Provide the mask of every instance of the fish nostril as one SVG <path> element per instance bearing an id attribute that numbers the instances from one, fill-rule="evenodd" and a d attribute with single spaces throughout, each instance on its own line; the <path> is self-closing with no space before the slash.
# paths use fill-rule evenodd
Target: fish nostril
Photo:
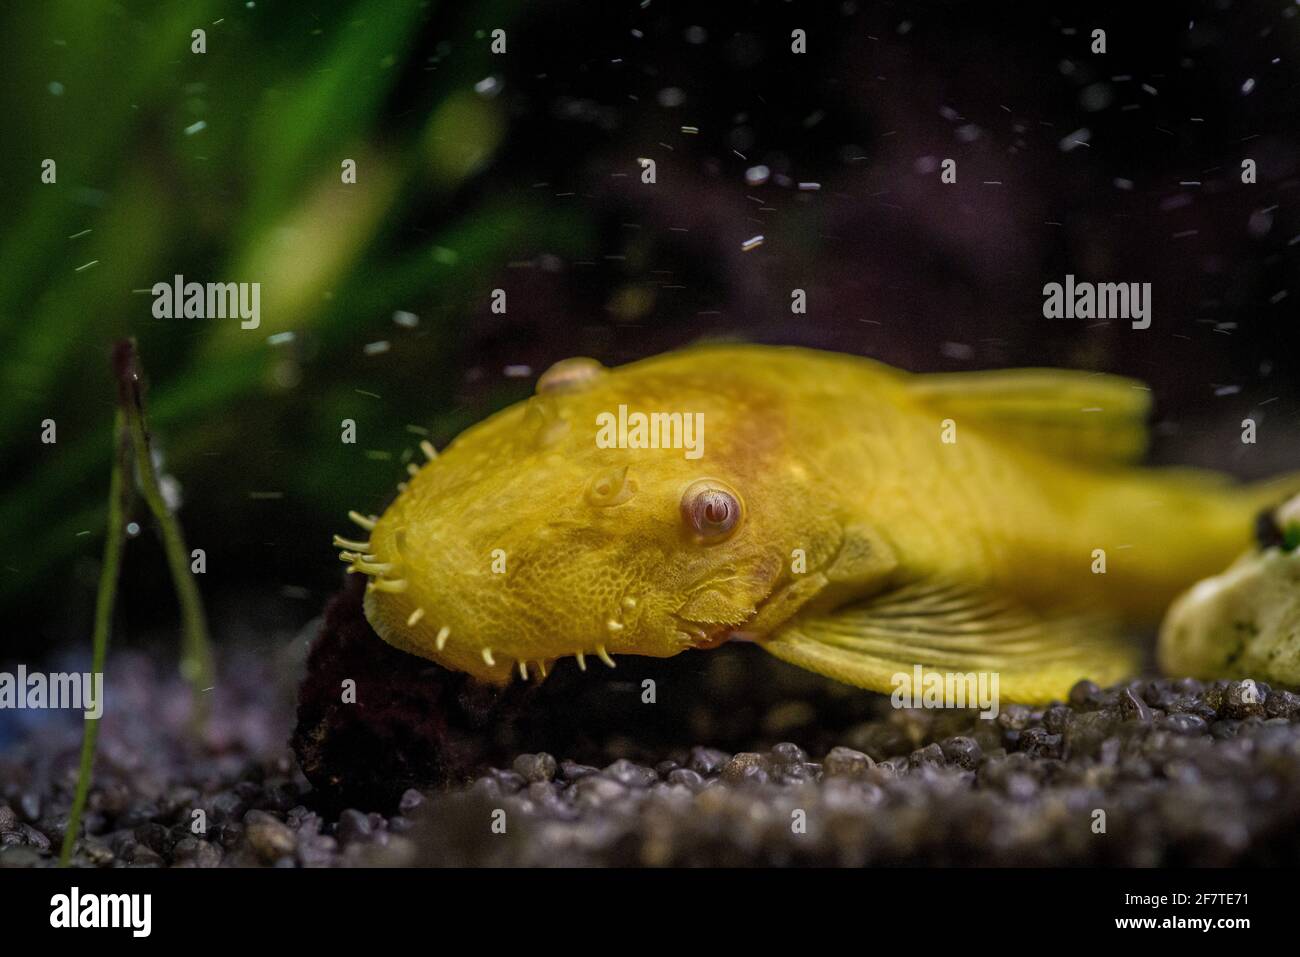
<path id="1" fill-rule="evenodd" d="M 628 475 L 628 466 L 608 469 L 599 473 L 593 478 L 586 491 L 585 498 L 589 505 L 600 508 L 615 506 L 628 501 L 637 491 L 637 482 Z"/>

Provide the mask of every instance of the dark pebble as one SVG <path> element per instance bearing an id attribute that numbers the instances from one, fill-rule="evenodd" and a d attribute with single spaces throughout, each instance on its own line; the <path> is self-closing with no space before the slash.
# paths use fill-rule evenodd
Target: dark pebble
<path id="1" fill-rule="evenodd" d="M 1292 692 L 1283 690 L 1274 690 L 1268 695 L 1265 705 L 1265 710 L 1269 717 L 1281 717 L 1292 721 L 1300 719 L 1300 696 Z"/>
<path id="2" fill-rule="evenodd" d="M 705 747 L 696 747 L 691 750 L 687 765 L 691 769 L 704 776 L 710 776 L 720 773 L 731 759 L 730 755 L 721 751 Z"/>
<path id="3" fill-rule="evenodd" d="M 639 765 L 627 759 L 621 759 L 612 763 L 604 769 L 603 774 L 617 781 L 624 786 L 634 788 L 641 788 L 648 787 L 658 781 L 658 776 L 653 769 Z"/>
<path id="4" fill-rule="evenodd" d="M 1206 733 L 1209 726 L 1205 720 L 1198 715 L 1187 713 L 1174 713 L 1165 715 L 1160 721 L 1160 726 L 1178 734 L 1187 735 L 1200 735 Z"/>
<path id="5" fill-rule="evenodd" d="M 167 853 L 170 843 L 170 833 L 166 827 L 155 822 L 151 822 L 134 827 L 133 833 L 136 840 L 140 843 L 161 854 Z"/>
<path id="6" fill-rule="evenodd" d="M 1043 725 L 1051 734 L 1063 734 L 1067 729 L 1073 713 L 1069 707 L 1064 705 L 1056 705 L 1044 711 L 1043 718 Z"/>
<path id="7" fill-rule="evenodd" d="M 1241 722 L 1233 719 L 1221 719 L 1210 724 L 1210 733 L 1213 738 L 1220 740 L 1224 740 L 1231 739 L 1236 737 L 1241 726 Z"/>
<path id="8" fill-rule="evenodd" d="M 223 791 L 216 795 L 211 801 L 210 816 L 217 823 L 241 820 L 247 809 L 245 801 L 232 791 Z"/>
<path id="9" fill-rule="evenodd" d="M 146 867 L 160 867 L 164 865 L 164 860 L 160 854 L 143 844 L 132 842 L 125 849 L 121 856 L 129 863 L 135 866 Z"/>
<path id="10" fill-rule="evenodd" d="M 1021 734 L 1018 744 L 1019 751 L 1037 758 L 1057 758 L 1061 757 L 1062 739 L 1061 734 L 1052 734 L 1042 727 L 1026 728 Z"/>
<path id="11" fill-rule="evenodd" d="M 941 747 L 936 743 L 932 743 L 924 747 L 913 751 L 909 754 L 908 761 L 909 768 L 917 768 L 923 765 L 936 766 L 942 766 L 944 762 L 944 755 Z"/>
<path id="12" fill-rule="evenodd" d="M 599 773 L 599 769 L 595 767 L 574 762 L 569 760 L 565 760 L 561 764 L 560 768 L 562 776 L 565 780 L 571 782 L 579 780 L 581 778 Z"/>
<path id="13" fill-rule="evenodd" d="M 1094 704 L 1100 696 L 1101 689 L 1094 682 L 1085 679 L 1077 682 L 1070 690 L 1068 695 L 1069 703 L 1077 708 L 1083 708 Z"/>
<path id="14" fill-rule="evenodd" d="M 522 775 L 513 770 L 493 769 L 489 773 L 490 777 L 497 782 L 502 792 L 506 794 L 513 794 L 524 789 L 529 781 Z"/>
<path id="15" fill-rule="evenodd" d="M 982 750 L 977 742 L 973 738 L 962 736 L 954 736 L 939 743 L 943 755 L 948 761 L 965 770 L 973 770 L 979 763 L 982 756 Z"/>
<path id="16" fill-rule="evenodd" d="M 1032 709 L 1022 704 L 1012 703 L 1003 708 L 996 719 L 1001 726 L 1009 731 L 1022 731 L 1027 727 L 1032 719 Z"/>
<path id="17" fill-rule="evenodd" d="M 50 850 L 51 842 L 49 838 L 30 824 L 21 823 L 17 826 L 17 831 L 28 845 L 40 851 L 45 852 Z"/>
<path id="18" fill-rule="evenodd" d="M 851 777 L 858 777 L 863 775 L 875 764 L 867 754 L 847 747 L 837 746 L 829 751 L 822 762 L 824 774 L 828 776 Z"/>
<path id="19" fill-rule="evenodd" d="M 515 758 L 513 765 L 514 771 L 529 782 L 548 782 L 554 780 L 558 767 L 556 760 L 553 756 L 544 752 L 534 754 L 522 754 Z"/>
<path id="20" fill-rule="evenodd" d="M 402 815 L 409 815 L 426 802 L 424 796 L 418 789 L 410 788 L 404 792 L 399 801 L 399 809 Z"/>
<path id="21" fill-rule="evenodd" d="M 1119 709 L 1125 720 L 1136 721 L 1143 723 L 1150 723 L 1152 719 L 1151 710 L 1144 700 L 1134 693 L 1133 688 L 1124 688 L 1119 697 Z"/>
<path id="22" fill-rule="evenodd" d="M 602 774 L 597 774 L 583 777 L 571 785 L 575 800 L 578 804 L 588 807 L 603 805 L 623 797 L 628 793 L 627 787 L 617 781 Z"/>
<path id="23" fill-rule="evenodd" d="M 297 845 L 296 835 L 291 828 L 268 812 L 257 810 L 250 810 L 244 817 L 245 836 L 251 848 L 262 860 L 269 863 L 293 854 Z"/>
<path id="24" fill-rule="evenodd" d="M 191 836 L 182 839 L 177 842 L 173 850 L 173 859 L 176 864 L 204 868 L 212 868 L 220 865 L 223 855 L 221 849 L 213 843 Z"/>
<path id="25" fill-rule="evenodd" d="M 797 765 L 805 763 L 808 757 L 805 751 L 794 743 L 784 742 L 774 745 L 770 750 L 770 755 L 773 763 L 784 765 Z"/>
<path id="26" fill-rule="evenodd" d="M 212 833 L 218 843 L 227 850 L 235 848 L 243 839 L 243 826 L 234 822 L 226 822 L 217 826 Z"/>
<path id="27" fill-rule="evenodd" d="M 698 790 L 704 785 L 705 780 L 699 773 L 688 768 L 676 768 L 668 773 L 666 780 L 668 784 L 685 786 L 693 790 Z"/>
<path id="28" fill-rule="evenodd" d="M 767 780 L 768 776 L 763 755 L 750 752 L 744 752 L 734 755 L 721 770 L 721 778 L 729 784 L 738 784 L 746 782 L 752 782 L 761 783 Z"/>
<path id="29" fill-rule="evenodd" d="M 1263 717 L 1265 713 L 1265 699 L 1266 689 L 1252 681 L 1235 681 L 1230 683 L 1225 692 L 1221 712 L 1226 717 L 1239 720 L 1254 717 Z"/>

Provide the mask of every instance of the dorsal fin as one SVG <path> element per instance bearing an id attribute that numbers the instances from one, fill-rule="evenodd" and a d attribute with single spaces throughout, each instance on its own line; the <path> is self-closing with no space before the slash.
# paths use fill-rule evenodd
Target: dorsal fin
<path id="1" fill-rule="evenodd" d="M 1016 369 L 1011 370 L 919 375 L 909 379 L 908 388 L 917 400 L 958 423 L 959 430 L 965 422 L 992 438 L 1020 444 L 1040 452 L 1098 466 L 1128 465 L 1142 458 L 1147 448 L 1146 418 L 1150 408 L 1150 390 L 1140 381 L 1111 375 L 1052 369 Z"/>

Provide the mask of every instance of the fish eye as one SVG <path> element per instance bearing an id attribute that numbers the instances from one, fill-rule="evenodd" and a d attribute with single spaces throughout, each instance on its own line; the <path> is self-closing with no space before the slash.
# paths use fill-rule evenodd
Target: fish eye
<path id="1" fill-rule="evenodd" d="M 739 525 L 743 516 L 743 506 L 739 495 L 726 484 L 714 479 L 702 479 L 694 482 L 686 489 L 681 502 L 682 518 L 700 542 L 710 544 L 720 542 L 729 537 Z"/>

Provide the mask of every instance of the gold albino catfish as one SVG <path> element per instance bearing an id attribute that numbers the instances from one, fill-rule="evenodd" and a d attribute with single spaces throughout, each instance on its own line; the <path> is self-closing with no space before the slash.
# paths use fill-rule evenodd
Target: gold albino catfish
<path id="1" fill-rule="evenodd" d="M 1034 369 L 915 376 L 862 358 L 792 348 L 716 345 L 691 349 L 608 370 L 590 358 L 565 360 L 542 375 L 535 395 L 468 429 L 440 455 L 423 443 L 428 460 L 378 519 L 354 514 L 369 540 L 335 539 L 352 571 L 369 575 L 364 611 L 381 638 L 397 647 L 493 684 L 544 674 L 557 659 L 645 655 L 661 658 L 744 638 L 786 661 L 862 688 L 891 692 L 909 675 L 997 673 L 1003 697 L 1031 703 L 1061 697 L 1081 677 L 1111 683 L 1139 669 L 1135 632 L 1155 623 L 1172 597 L 1248 548 L 1255 514 L 1300 485 L 1296 476 L 1265 486 L 1235 486 L 1212 473 L 1135 468 L 1145 449 L 1149 390 L 1132 380 L 1072 371 Z"/>

